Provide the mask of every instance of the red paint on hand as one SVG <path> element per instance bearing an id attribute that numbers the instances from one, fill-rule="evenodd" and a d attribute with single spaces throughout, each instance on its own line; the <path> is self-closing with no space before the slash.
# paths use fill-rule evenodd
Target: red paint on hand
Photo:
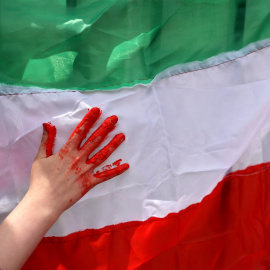
<path id="1" fill-rule="evenodd" d="M 87 159 L 87 164 L 96 164 L 96 166 L 100 165 L 103 162 L 108 158 L 111 154 L 125 139 L 125 135 L 123 133 L 119 133 L 121 134 L 118 134 L 103 148 L 91 158 L 88 161 Z"/>
<path id="2" fill-rule="evenodd" d="M 74 130 L 69 139 L 69 140 L 76 134 L 80 135 L 78 140 L 82 140 L 87 134 L 89 130 L 101 114 L 101 110 L 99 108 L 95 107 L 88 111 L 88 112 L 82 120 Z"/>
<path id="3" fill-rule="evenodd" d="M 82 189 L 81 194 L 82 192 L 82 196 L 89 190 L 91 186 L 95 185 L 98 183 L 105 181 L 114 177 L 120 174 L 121 174 L 129 168 L 129 165 L 127 164 L 120 165 L 120 164 L 122 160 L 120 159 L 116 161 L 111 165 L 109 165 L 105 166 L 106 170 L 106 171 L 99 172 L 99 171 L 92 175 L 96 178 L 92 180 L 87 177 L 84 176 L 79 180 L 81 184 Z M 91 164 L 92 166 L 91 165 L 92 170 L 104 162 L 119 146 L 125 139 L 125 134 L 121 133 L 115 136 L 106 146 L 93 156 L 93 157 L 86 161 L 87 164 Z"/>
<path id="4" fill-rule="evenodd" d="M 48 135 L 46 142 L 46 157 L 48 157 L 52 155 L 52 151 L 54 144 L 57 131 L 55 126 L 54 126 L 50 123 L 43 123 L 43 126 L 46 131 L 47 131 Z"/>
<path id="5" fill-rule="evenodd" d="M 114 168 L 120 165 L 121 165 L 122 159 L 120 159 L 116 161 L 111 164 L 105 166 L 101 168 L 101 171 L 97 171 L 96 173 L 99 174 L 97 173 L 103 172 L 110 169 Z"/>
<path id="6" fill-rule="evenodd" d="M 106 171 L 94 174 L 95 177 L 98 178 L 103 178 L 104 180 L 104 181 L 111 178 L 121 174 L 129 168 L 129 164 L 125 163 L 125 164 L 119 166 L 115 168 L 108 170 L 106 170 Z"/>
<path id="7" fill-rule="evenodd" d="M 54 159 L 49 159 L 48 162 L 52 162 L 57 173 L 55 178 L 62 178 L 61 183 L 63 190 L 65 190 L 64 194 L 68 193 L 66 197 L 66 209 L 88 192 L 91 188 L 100 183 L 121 174 L 129 168 L 128 164 L 121 165 L 121 158 L 112 164 L 103 167 L 101 172 L 98 171 L 94 173 L 95 168 L 104 162 L 119 146 L 125 139 L 125 135 L 121 133 L 116 135 L 110 142 L 97 153 L 92 158 L 88 159 L 89 155 L 96 149 L 113 129 L 118 121 L 118 117 L 114 115 L 107 118 L 101 125 L 89 138 L 84 145 L 80 147 L 81 143 L 87 135 L 88 132 L 100 115 L 102 111 L 98 108 L 91 108 L 72 133 L 67 143 L 62 148 Z M 47 157 L 51 156 L 56 134 L 56 128 L 50 123 L 42 124 L 48 135 L 45 143 L 42 144 L 46 146 L 46 155 Z"/>
<path id="8" fill-rule="evenodd" d="M 81 185 L 81 197 L 83 197 L 94 185 L 92 183 L 91 179 L 89 178 L 85 175 L 83 175 L 79 180 L 79 181 Z"/>
<path id="9" fill-rule="evenodd" d="M 106 137 L 108 133 L 112 131 L 115 127 L 115 126 L 118 121 L 118 117 L 114 115 L 109 117 L 102 123 L 102 124 L 89 138 L 85 143 L 82 148 L 86 147 L 90 144 L 91 145 L 95 144 L 94 147 L 95 148 L 99 146 L 103 141 Z"/>
<path id="10" fill-rule="evenodd" d="M 65 146 L 58 152 L 59 157 L 62 159 L 63 159 L 65 155 L 67 155 L 69 151 L 68 150 Z"/>

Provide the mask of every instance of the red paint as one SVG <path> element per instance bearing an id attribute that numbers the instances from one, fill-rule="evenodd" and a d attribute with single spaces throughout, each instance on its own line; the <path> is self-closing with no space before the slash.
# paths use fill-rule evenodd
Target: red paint
<path id="1" fill-rule="evenodd" d="M 103 172 L 107 170 L 109 170 L 118 166 L 121 165 L 122 159 L 120 159 L 111 164 L 105 166 L 101 168 L 101 171 L 98 171 L 95 173 L 99 174 L 97 173 Z"/>
<path id="2" fill-rule="evenodd" d="M 120 159 L 116 161 L 112 164 L 113 166 L 113 167 L 121 165 L 122 159 Z"/>
<path id="3" fill-rule="evenodd" d="M 125 139 L 125 134 L 121 133 L 115 136 L 106 146 L 97 153 L 89 160 L 86 161 L 87 164 L 92 164 L 94 169 L 95 168 L 105 161 L 112 153 Z M 93 176 L 101 181 L 99 182 L 101 182 L 112 178 L 116 176 L 121 174 L 129 168 L 129 165 L 127 164 L 120 165 L 120 164 L 122 160 L 120 159 L 116 161 L 111 165 L 107 165 L 108 170 L 100 172 L 96 172 Z M 83 197 L 87 192 L 88 192 L 91 187 L 93 187 L 93 182 L 89 178 L 84 175 L 79 180 L 81 187 L 81 193 Z M 114 166 L 116 168 L 111 168 Z"/>
<path id="4" fill-rule="evenodd" d="M 99 108 L 95 107 L 94 107 L 86 114 L 82 120 L 74 130 L 69 139 L 69 140 L 76 134 L 80 135 L 80 138 L 78 139 L 84 138 L 87 134 L 89 130 L 101 114 L 101 110 Z"/>
<path id="5" fill-rule="evenodd" d="M 70 163 L 69 170 L 71 170 L 75 172 L 75 174 L 81 174 L 82 170 L 81 165 L 84 165 L 85 160 L 84 159 L 82 156 L 83 155 L 78 154 L 76 155 L 71 155 L 68 157 L 71 161 Z"/>
<path id="6" fill-rule="evenodd" d="M 77 167 L 75 170 L 76 175 L 77 174 L 81 174 L 82 170 L 80 167 Z"/>
<path id="7" fill-rule="evenodd" d="M 99 146 L 103 141 L 106 137 L 108 133 L 112 131 L 115 127 L 115 126 L 118 121 L 118 117 L 114 115 L 109 117 L 102 123 L 102 124 L 88 139 L 85 143 L 82 148 L 91 146 L 95 148 Z M 93 144 L 94 142 L 94 146 Z"/>
<path id="8" fill-rule="evenodd" d="M 119 133 L 121 134 L 118 134 L 103 148 L 91 158 L 87 160 L 86 164 L 98 164 L 97 166 L 106 160 L 110 155 L 125 139 L 125 135 L 123 133 Z"/>
<path id="9" fill-rule="evenodd" d="M 98 182 L 93 180 L 93 178 L 92 180 L 90 175 L 90 177 L 86 175 L 82 175 L 78 180 L 80 184 L 81 188 L 81 195 L 82 197 L 93 187 L 97 184 L 101 182 L 105 181 L 121 174 L 126 171 L 129 167 L 129 164 L 126 163 L 126 164 L 121 165 L 112 169 L 102 172 L 94 174 L 93 177 L 94 177 L 100 180 Z"/>
<path id="10" fill-rule="evenodd" d="M 52 155 L 52 152 L 54 144 L 57 131 L 55 126 L 54 126 L 50 123 L 43 123 L 43 126 L 46 131 L 47 131 L 48 135 L 46 142 L 46 157 L 48 157 Z"/>
<path id="11" fill-rule="evenodd" d="M 101 179 L 102 177 L 105 181 L 106 180 L 121 174 L 129 168 L 129 164 L 125 163 L 126 164 L 120 165 L 119 166 L 112 169 L 101 172 L 96 172 L 98 173 L 94 174 L 95 177 Z"/>
<path id="12" fill-rule="evenodd" d="M 113 130 L 118 120 L 117 116 L 114 115 L 107 118 L 97 130 L 91 135 L 81 149 L 80 147 L 81 143 L 94 123 L 101 114 L 101 110 L 95 107 L 88 111 L 85 116 L 72 133 L 67 144 L 60 150 L 58 154 L 61 159 L 67 158 L 70 165 L 68 169 L 74 174 L 77 175 L 76 180 L 79 184 L 81 189 L 81 196 L 84 196 L 92 187 L 101 182 L 109 179 L 122 173 L 129 168 L 128 164 L 121 165 L 121 159 L 115 161 L 112 165 L 108 165 L 104 167 L 102 172 L 98 172 L 94 174 L 93 170 L 108 158 L 112 153 L 125 139 L 125 134 L 118 134 L 102 149 L 89 160 L 86 158 L 106 137 L 109 132 Z M 46 150 L 47 150 L 48 155 L 53 153 L 48 151 L 52 148 L 56 132 L 56 128 L 50 124 L 44 124 L 45 129 L 48 130 L 48 137 Z M 85 169 L 85 164 L 91 164 L 94 166 L 89 166 L 89 170 Z M 73 148 L 76 145 L 78 152 Z"/>
<path id="13" fill-rule="evenodd" d="M 83 177 L 82 175 L 80 179 L 81 187 L 81 196 L 83 197 L 94 185 L 92 183 L 91 179 L 85 175 L 83 175 Z"/>
<path id="14" fill-rule="evenodd" d="M 71 135 L 69 139 L 69 142 L 73 137 L 73 143 L 77 145 L 78 150 L 80 150 L 80 145 L 82 141 L 86 136 L 92 126 L 98 118 L 100 115 L 102 111 L 99 108 L 95 107 L 90 110 L 88 108 L 88 112 L 74 130 Z M 68 147 L 66 147 L 64 146 L 59 152 L 59 156 L 62 160 L 66 154 L 67 155 L 69 151 Z M 75 139 L 74 137 L 75 133 L 77 135 Z"/>
<path id="15" fill-rule="evenodd" d="M 67 147 L 64 146 L 58 153 L 58 154 L 61 159 L 63 159 L 65 155 L 67 155 L 69 151 Z"/>

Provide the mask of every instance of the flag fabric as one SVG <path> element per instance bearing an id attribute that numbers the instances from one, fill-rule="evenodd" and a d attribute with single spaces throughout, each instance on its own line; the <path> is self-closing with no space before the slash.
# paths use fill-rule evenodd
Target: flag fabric
<path id="1" fill-rule="evenodd" d="M 103 112 L 95 128 L 108 116 L 116 114 L 120 122 L 107 140 L 119 132 L 126 134 L 126 140 L 105 163 L 110 164 L 119 159 L 130 164 L 130 169 L 121 176 L 96 186 L 77 203 L 62 214 L 43 239 L 22 269 L 244 269 L 268 269 L 270 265 L 269 245 L 270 229 L 270 102 L 270 42 L 269 3 L 265 1 L 169 1 L 54 1 L 50 4 L 40 1 L 16 1 L 0 3 L 0 81 L 0 108 L 1 112 L 0 155 L 0 219 L 3 220 L 22 198 L 28 189 L 31 166 L 40 142 L 43 122 L 50 122 L 58 128 L 54 152 L 60 149 L 90 107 L 99 107 Z"/>

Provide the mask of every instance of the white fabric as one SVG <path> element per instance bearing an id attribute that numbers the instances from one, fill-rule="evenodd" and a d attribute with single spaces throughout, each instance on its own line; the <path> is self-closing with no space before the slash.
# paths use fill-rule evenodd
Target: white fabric
<path id="1" fill-rule="evenodd" d="M 189 63 L 181 64 L 170 67 L 157 75 L 152 82 L 155 82 L 168 77 L 181 74 L 181 85 L 184 87 L 206 87 L 221 86 L 221 87 L 252 82 L 269 78 L 270 72 L 268 69 L 257 68 L 265 63 L 265 58 L 269 59 L 270 53 L 269 49 L 267 49 L 270 45 L 270 38 L 253 43 L 252 43 L 240 50 L 222 53 L 218 55 L 202 61 L 197 61 Z M 236 63 L 239 65 L 237 69 Z M 204 78 L 207 77 L 207 80 Z"/>
<path id="2" fill-rule="evenodd" d="M 199 71 L 200 84 L 192 73 L 173 76 L 145 86 L 140 85 L 111 92 L 65 92 L 10 95 L 0 97 L 1 120 L 0 149 L 0 216 L 2 220 L 16 205 L 27 191 L 31 166 L 39 145 L 42 131 L 41 123 L 51 121 L 57 128 L 56 152 L 64 144 L 77 124 L 90 107 L 96 106 L 102 108 L 103 114 L 96 127 L 108 116 L 114 114 L 119 117 L 119 123 L 107 141 L 120 131 L 126 133 L 126 140 L 109 159 L 106 165 L 120 158 L 130 164 L 130 169 L 121 176 L 97 186 L 83 197 L 80 201 L 64 213 L 46 235 L 60 236 L 88 228 L 99 228 L 112 224 L 135 220 L 145 220 L 152 216 L 164 217 L 171 212 L 176 212 L 194 203 L 200 202 L 202 198 L 211 192 L 216 185 L 228 171 L 243 168 L 249 165 L 270 160 L 270 79 L 261 80 L 260 74 L 270 69 L 266 56 L 270 54 L 270 48 L 261 49 L 260 54 L 255 53 L 220 66 Z M 262 72 L 247 81 L 247 75 L 254 66 Z M 236 72 L 241 75 L 242 81 L 238 77 L 237 84 L 234 76 Z M 209 82 L 210 78 L 218 78 L 211 86 Z"/>

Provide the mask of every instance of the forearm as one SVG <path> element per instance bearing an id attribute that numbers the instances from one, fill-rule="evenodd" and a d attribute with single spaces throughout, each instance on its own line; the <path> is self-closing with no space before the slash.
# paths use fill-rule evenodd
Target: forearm
<path id="1" fill-rule="evenodd" d="M 28 193 L 26 195 L 20 203 L 0 225 L 0 269 L 5 270 L 11 270 L 20 269 L 24 263 L 31 254 L 42 238 L 45 234 L 58 218 L 60 214 L 49 208 L 44 205 L 39 198 L 35 198 Z"/>

